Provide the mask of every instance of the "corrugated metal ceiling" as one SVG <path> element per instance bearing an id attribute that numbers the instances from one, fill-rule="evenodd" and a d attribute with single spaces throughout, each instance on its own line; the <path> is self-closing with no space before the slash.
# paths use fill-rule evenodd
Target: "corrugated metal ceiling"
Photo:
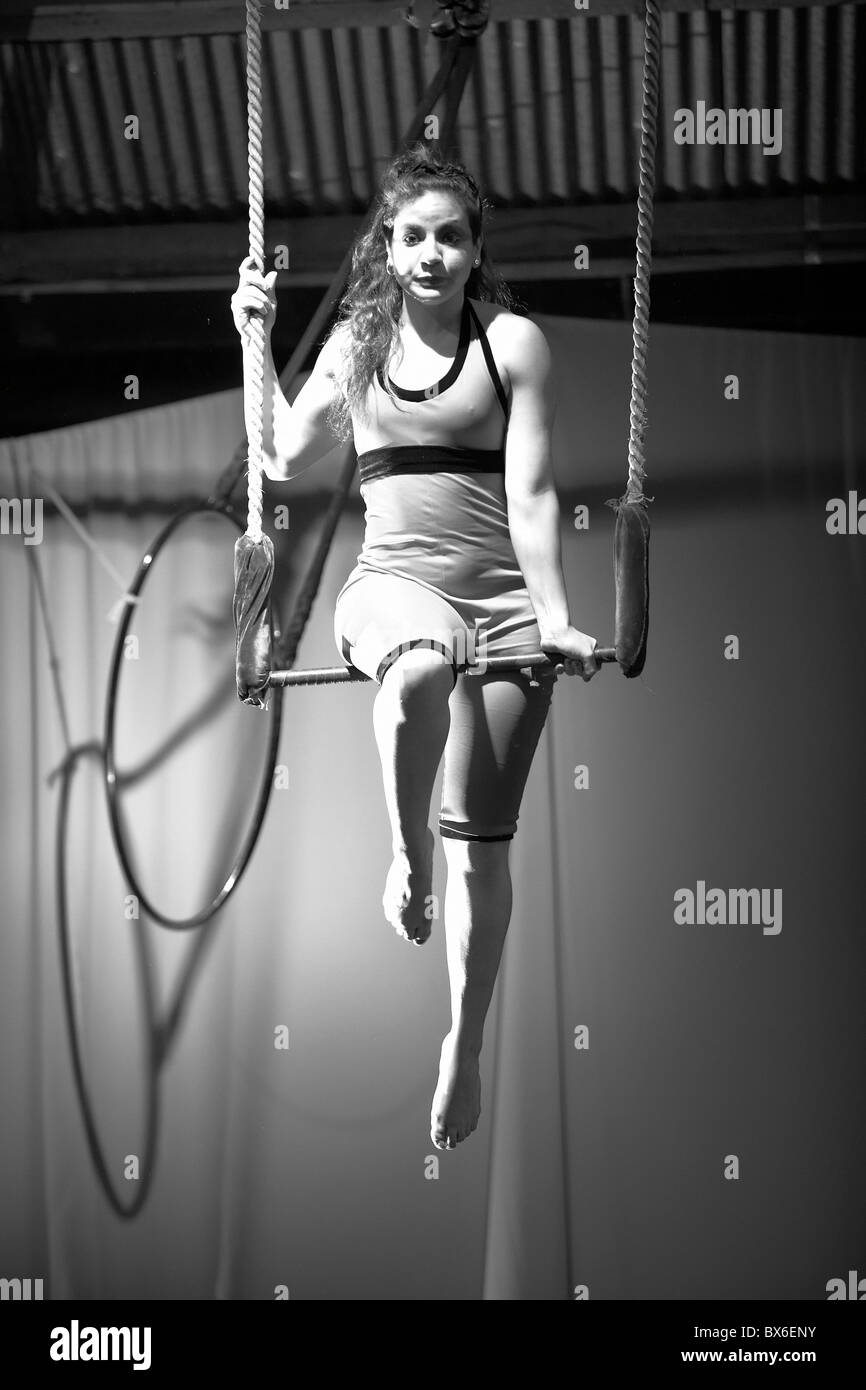
<path id="1" fill-rule="evenodd" d="M 35 43 L 8 40 L 0 46 L 0 174 L 4 187 L 2 226 L 15 229 L 244 217 L 247 195 L 243 40 L 238 33 L 185 37 L 120 37 Z M 663 65 L 657 174 L 659 199 L 798 193 L 862 184 L 864 173 L 863 81 L 866 74 L 866 13 L 860 4 L 797 8 L 666 12 L 662 15 Z M 626 201 L 635 197 L 642 46 L 642 22 L 630 15 L 587 13 L 575 19 L 493 20 L 479 43 L 477 62 L 464 93 L 458 126 L 458 147 L 496 205 L 507 207 Z M 362 212 L 442 54 L 442 44 L 408 23 L 361 27 L 269 29 L 264 33 L 265 176 L 268 214 L 292 217 Z M 782 108 L 784 124 L 782 153 L 770 158 L 757 146 L 678 146 L 673 141 L 674 111 L 700 100 L 712 105 Z M 132 113 L 140 120 L 139 139 L 124 138 L 125 120 Z"/>

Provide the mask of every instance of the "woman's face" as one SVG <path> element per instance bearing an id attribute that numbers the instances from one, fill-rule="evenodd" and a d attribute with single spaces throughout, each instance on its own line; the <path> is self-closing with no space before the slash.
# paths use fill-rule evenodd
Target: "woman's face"
<path id="1" fill-rule="evenodd" d="M 463 289 L 472 271 L 475 258 L 480 252 L 480 243 L 473 242 L 465 207 L 452 193 L 441 191 L 427 191 L 401 207 L 395 218 L 388 256 L 396 280 L 404 292 L 417 301 L 437 305 L 455 297 L 463 298 Z"/>

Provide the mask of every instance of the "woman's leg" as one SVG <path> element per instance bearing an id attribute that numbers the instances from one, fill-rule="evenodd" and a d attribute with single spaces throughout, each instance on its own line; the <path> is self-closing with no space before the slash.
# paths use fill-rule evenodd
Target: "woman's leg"
<path id="1" fill-rule="evenodd" d="M 442 1044 L 439 1079 L 431 1112 L 431 1136 L 437 1147 L 452 1148 L 476 1128 L 480 1112 L 480 1059 L 484 1025 L 494 989 L 512 909 L 509 851 L 529 770 L 548 713 L 555 678 L 546 677 L 535 687 L 523 676 L 462 677 L 451 701 L 451 727 L 445 751 L 445 769 L 440 826 L 448 873 L 445 901 L 446 950 L 450 984 L 452 1024 Z"/>
<path id="2" fill-rule="evenodd" d="M 479 1061 L 485 1020 L 492 996 L 511 914 L 512 892 L 509 864 L 510 840 L 485 843 L 442 838 L 448 872 L 444 907 L 447 961 L 450 985 L 452 1025 L 442 1044 L 439 1079 L 431 1111 L 431 1136 L 436 1146 L 452 1148 L 476 1128 L 481 1109 Z"/>
<path id="3" fill-rule="evenodd" d="M 434 837 L 428 825 L 431 794 L 450 727 L 449 697 L 455 679 L 451 660 L 440 652 L 419 647 L 400 654 L 384 675 L 374 703 L 374 729 L 381 761 L 386 804 L 391 826 L 393 861 L 387 877 L 382 903 L 387 919 L 405 939 L 421 944 L 430 936 L 432 875 Z"/>
<path id="4" fill-rule="evenodd" d="M 386 805 L 391 827 L 393 860 L 382 899 L 386 917 L 403 937 L 420 945 L 430 936 L 433 840 L 428 824 L 431 793 L 449 730 L 448 697 L 457 678 L 454 666 L 455 647 L 467 637 L 461 616 L 449 602 L 420 583 L 403 576 L 367 571 L 351 575 L 335 605 L 334 636 L 341 655 L 380 684 L 374 704 L 374 730 L 381 760 Z"/>

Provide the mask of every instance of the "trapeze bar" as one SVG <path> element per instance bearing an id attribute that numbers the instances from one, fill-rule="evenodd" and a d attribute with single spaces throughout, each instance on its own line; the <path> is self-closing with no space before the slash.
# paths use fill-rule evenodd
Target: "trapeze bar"
<path id="1" fill-rule="evenodd" d="M 354 667 L 343 666 L 306 670 L 285 670 L 271 671 L 268 684 L 273 687 L 367 681 L 371 678 Z M 468 675 L 482 674 L 489 670 L 538 672 L 555 667 L 563 658 L 539 652 L 521 656 L 506 656 L 490 657 L 478 663 L 466 662 L 458 665 L 458 672 Z M 614 647 L 599 648 L 594 653 L 596 660 L 603 663 L 617 661 Z"/>

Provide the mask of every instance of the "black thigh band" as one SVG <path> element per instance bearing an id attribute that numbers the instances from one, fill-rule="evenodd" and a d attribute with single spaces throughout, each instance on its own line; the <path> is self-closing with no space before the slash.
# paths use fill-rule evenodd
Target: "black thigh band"
<path id="1" fill-rule="evenodd" d="M 426 638 L 420 638 L 402 643 L 390 651 L 382 660 L 377 668 L 376 677 L 377 682 L 381 684 L 385 673 L 403 652 L 416 648 L 424 648 L 438 651 L 447 657 L 452 665 L 453 677 L 452 691 L 456 684 L 458 674 L 457 665 L 452 652 L 446 645 L 434 639 Z"/>
<path id="2" fill-rule="evenodd" d="M 449 838 L 457 840 L 479 842 L 491 842 L 511 840 L 514 836 L 514 831 L 496 835 L 483 835 L 455 829 L 439 820 L 440 835 L 444 838 Z"/>

